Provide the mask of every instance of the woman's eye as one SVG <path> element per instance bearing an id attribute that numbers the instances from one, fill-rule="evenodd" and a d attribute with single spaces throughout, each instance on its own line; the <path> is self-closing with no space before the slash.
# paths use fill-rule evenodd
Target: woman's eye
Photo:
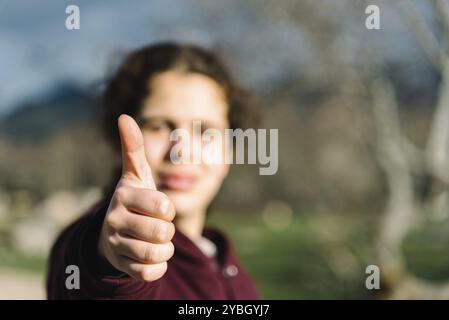
<path id="1" fill-rule="evenodd" d="M 202 131 L 201 133 L 203 137 L 208 137 L 212 136 L 211 132 L 209 131 L 211 130 L 202 130 Z"/>
<path id="2" fill-rule="evenodd" d="M 204 127 L 206 128 L 202 128 L 202 135 L 206 136 L 210 136 L 223 135 L 225 131 L 224 129 L 217 127 Z"/>
<path id="3" fill-rule="evenodd" d="M 209 142 L 214 142 L 221 137 L 222 133 L 220 130 L 216 129 L 212 130 L 204 130 L 202 133 L 202 137 L 204 141 L 204 142 L 211 143 Z M 221 134 L 219 135 L 217 137 L 217 134 Z"/>
<path id="4" fill-rule="evenodd" d="M 165 123 L 146 123 L 144 127 L 145 130 L 156 131 L 160 131 L 164 130 L 169 129 L 168 125 Z"/>

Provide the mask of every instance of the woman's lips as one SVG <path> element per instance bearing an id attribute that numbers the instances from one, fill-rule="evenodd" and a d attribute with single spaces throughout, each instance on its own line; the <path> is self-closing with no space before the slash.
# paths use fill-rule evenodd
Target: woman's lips
<path id="1" fill-rule="evenodd" d="M 167 189 L 180 190 L 187 190 L 191 188 L 196 181 L 196 177 L 191 175 L 181 174 L 161 174 L 160 177 L 159 184 L 159 188 Z"/>

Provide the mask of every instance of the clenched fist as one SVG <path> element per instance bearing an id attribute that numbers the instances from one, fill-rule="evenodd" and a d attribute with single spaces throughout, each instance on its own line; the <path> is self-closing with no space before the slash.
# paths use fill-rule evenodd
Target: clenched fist
<path id="1" fill-rule="evenodd" d="M 118 120 L 121 143 L 123 168 L 121 178 L 116 187 L 103 223 L 98 245 L 99 252 L 104 257 L 117 269 L 122 271 L 139 280 L 148 281 L 153 281 L 162 277 L 167 269 L 167 261 L 174 255 L 174 247 L 171 241 L 175 231 L 173 221 L 175 214 L 175 207 L 165 194 L 156 190 L 150 167 L 146 159 L 143 137 L 139 127 L 131 117 L 122 114 Z"/>

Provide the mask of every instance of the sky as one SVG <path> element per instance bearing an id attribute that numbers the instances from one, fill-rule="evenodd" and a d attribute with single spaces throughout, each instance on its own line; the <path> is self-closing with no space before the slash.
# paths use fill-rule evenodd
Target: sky
<path id="1" fill-rule="evenodd" d="M 101 80 L 122 55 L 131 49 L 160 40 L 181 40 L 206 46 L 219 45 L 225 48 L 238 76 L 250 86 L 260 86 L 280 78 L 286 72 L 302 65 L 314 63 L 314 51 L 308 44 L 307 36 L 287 20 L 269 24 L 256 1 L 172 0 L 135 0 L 131 1 L 119 0 L 71 0 L 0 0 L 0 115 L 5 114 L 22 103 L 39 98 L 59 83 L 70 82 L 85 85 Z M 384 10 L 388 21 L 384 25 L 393 31 L 379 33 L 370 40 L 359 26 L 356 40 L 346 37 L 349 46 L 352 41 L 373 41 L 392 56 L 416 55 L 417 50 L 415 44 L 409 38 L 399 35 L 407 29 L 396 22 L 395 11 Z M 80 8 L 81 30 L 67 30 L 65 26 L 66 15 L 65 8 L 73 3 Z M 318 0 L 331 12 L 335 2 L 326 0 Z M 359 23 L 358 19 L 351 19 L 348 23 L 348 33 L 354 23 Z M 343 11 L 345 5 L 350 6 L 350 1 L 342 0 Z M 377 1 L 386 7 L 385 1 Z M 359 15 L 363 20 L 363 11 Z"/>

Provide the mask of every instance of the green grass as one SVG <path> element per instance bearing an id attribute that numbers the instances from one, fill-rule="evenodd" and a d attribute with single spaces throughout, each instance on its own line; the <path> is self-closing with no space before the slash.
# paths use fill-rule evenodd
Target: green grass
<path id="1" fill-rule="evenodd" d="M 372 241 L 376 225 L 374 218 L 368 218 L 364 215 L 350 216 L 296 215 L 289 226 L 280 232 L 269 229 L 259 214 L 241 215 L 213 212 L 207 223 L 222 230 L 231 238 L 238 255 L 249 274 L 254 278 L 264 298 L 269 299 L 369 299 L 375 297 L 364 286 L 366 276 L 365 267 L 370 264 L 374 264 L 372 246 Z M 409 271 L 424 279 L 438 281 L 449 280 L 449 223 L 428 224 L 410 233 L 403 243 L 403 252 Z M 46 271 L 47 257 L 31 256 L 13 249 L 0 248 L 0 268 L 5 267 L 42 273 Z"/>
<path id="2" fill-rule="evenodd" d="M 0 248 L 0 268 L 3 267 L 26 270 L 31 272 L 42 273 L 46 271 L 47 257 L 42 256 L 30 255 L 20 251 L 9 248 Z"/>
<path id="3" fill-rule="evenodd" d="M 344 248 L 354 256 L 356 260 L 363 261 L 369 250 L 366 228 L 352 223 L 353 218 L 339 218 L 336 222 L 319 219 L 312 217 L 295 217 L 287 229 L 276 231 L 269 229 L 264 223 L 259 215 L 251 215 L 239 216 L 213 213 L 207 224 L 216 226 L 223 231 L 232 239 L 237 252 L 247 270 L 256 281 L 263 297 L 269 299 L 301 299 L 366 298 L 368 293 L 363 287 L 365 274 L 362 269 L 358 269 L 347 278 L 335 273 L 330 266 L 329 258 L 330 248 Z M 47 258 L 40 256 L 30 256 L 17 250 L 2 248 L 0 252 L 0 267 L 14 268 L 41 273 L 46 271 Z M 339 233 L 345 234 L 337 241 L 323 240 L 317 236 L 317 230 L 325 224 L 345 225 L 345 228 L 339 228 Z"/>
<path id="4" fill-rule="evenodd" d="M 403 246 L 403 254 L 409 270 L 417 276 L 427 280 L 440 281 L 449 280 L 449 221 L 441 222 L 429 222 L 417 229 L 413 231 L 404 239 Z"/>
<path id="5" fill-rule="evenodd" d="M 369 293 L 364 287 L 365 276 L 364 269 L 357 267 L 367 256 L 369 233 L 359 225 L 346 227 L 346 234 L 337 241 L 327 241 L 317 237 L 316 229 L 320 227 L 320 221 L 316 221 L 311 217 L 296 217 L 286 230 L 274 231 L 269 229 L 258 216 L 245 217 L 227 216 L 223 214 L 213 214 L 208 224 L 224 230 L 232 239 L 239 255 L 248 272 L 255 278 L 265 299 L 304 299 L 369 298 Z M 356 269 L 355 273 L 350 271 L 343 277 L 332 269 L 329 257 L 329 252 L 343 250 L 355 259 Z M 339 262 L 338 256 L 332 260 Z M 343 226 L 346 221 L 339 221 Z"/>

